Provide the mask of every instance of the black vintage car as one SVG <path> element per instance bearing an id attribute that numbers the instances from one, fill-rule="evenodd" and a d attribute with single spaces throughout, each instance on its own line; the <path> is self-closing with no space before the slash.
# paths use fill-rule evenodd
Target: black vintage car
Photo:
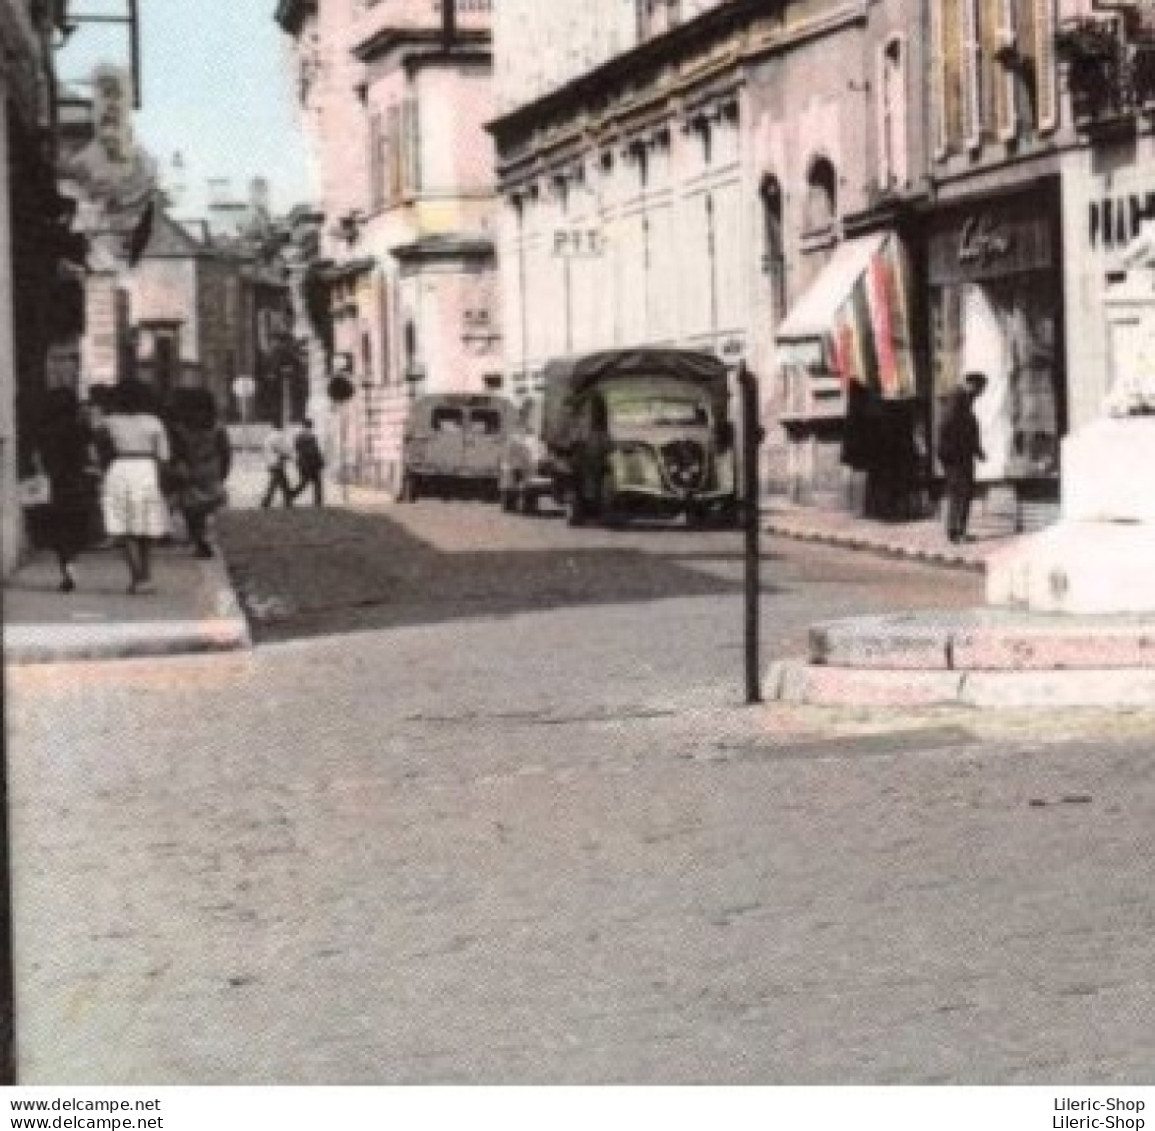
<path id="1" fill-rule="evenodd" d="M 728 370 L 712 355 L 685 350 L 639 349 L 603 352 L 553 361 L 545 368 L 542 436 L 554 460 L 555 495 L 566 507 L 571 524 L 644 515 L 667 517 L 683 515 L 692 523 L 733 519 L 737 506 L 734 430 L 729 420 Z"/>

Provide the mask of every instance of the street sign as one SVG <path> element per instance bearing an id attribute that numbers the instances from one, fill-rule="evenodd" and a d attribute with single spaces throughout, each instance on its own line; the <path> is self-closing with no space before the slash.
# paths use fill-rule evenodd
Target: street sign
<path id="1" fill-rule="evenodd" d="M 240 400 L 245 400 L 255 395 L 256 389 L 256 382 L 252 377 L 244 376 L 239 376 L 232 381 L 232 391 L 235 397 Z"/>

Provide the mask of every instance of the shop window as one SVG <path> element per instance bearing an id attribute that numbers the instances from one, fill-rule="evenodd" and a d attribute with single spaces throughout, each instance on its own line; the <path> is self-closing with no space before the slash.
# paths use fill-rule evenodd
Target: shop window
<path id="1" fill-rule="evenodd" d="M 760 195 L 761 199 L 763 230 L 763 270 L 768 279 L 771 293 L 774 320 L 779 320 L 786 314 L 786 284 L 784 225 L 784 207 L 781 186 L 776 178 L 769 176 L 763 182 Z"/>
<path id="2" fill-rule="evenodd" d="M 837 215 L 837 174 L 834 166 L 826 157 L 818 157 L 812 162 L 807 177 L 805 229 L 808 233 L 824 232 L 834 225 Z"/>

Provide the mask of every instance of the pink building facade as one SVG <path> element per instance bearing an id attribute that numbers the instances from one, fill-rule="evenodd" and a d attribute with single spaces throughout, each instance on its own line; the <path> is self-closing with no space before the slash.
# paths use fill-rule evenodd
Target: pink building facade
<path id="1" fill-rule="evenodd" d="M 713 352 L 729 362 L 745 361 L 760 378 L 768 436 L 765 476 L 771 488 L 806 496 L 844 495 L 848 476 L 839 459 L 846 398 L 835 376 L 788 364 L 779 335 L 793 309 L 832 284 L 827 272 L 842 250 L 877 231 L 905 241 L 903 208 L 925 191 L 918 148 L 918 128 L 919 2 L 899 0 L 867 5 L 826 0 L 672 0 L 603 0 L 581 7 L 502 0 L 497 31 L 498 117 L 494 124 L 503 199 L 501 248 L 508 381 L 515 393 L 533 390 L 548 359 L 569 352 L 647 345 L 670 345 Z M 877 84 L 889 51 L 895 58 L 885 86 Z"/>
<path id="2" fill-rule="evenodd" d="M 425 392 L 501 389 L 501 324 L 496 281 L 493 146 L 484 126 L 493 114 L 489 0 L 458 0 L 451 6 L 413 0 L 283 0 L 276 18 L 292 39 L 303 123 L 312 143 L 324 216 L 317 278 L 328 288 L 332 347 L 315 368 L 310 413 L 323 421 L 345 475 L 392 491 L 400 487 L 401 436 L 411 401 Z M 340 409 L 330 409 L 325 390 L 332 373 L 344 373 L 353 381 L 357 395 Z"/>

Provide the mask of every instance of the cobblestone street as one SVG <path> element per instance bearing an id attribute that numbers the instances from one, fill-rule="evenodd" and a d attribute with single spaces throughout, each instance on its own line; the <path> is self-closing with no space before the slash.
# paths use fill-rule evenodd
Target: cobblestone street
<path id="1" fill-rule="evenodd" d="M 433 503 L 342 512 L 234 513 L 224 535 L 260 644 L 252 656 L 136 662 L 12 672 L 10 714 L 19 1042 L 23 1083 L 716 1083 L 1149 1082 L 1152 1067 L 1149 860 L 1155 803 L 1151 714 L 838 711 L 741 705 L 739 537 L 663 530 L 571 531 L 556 519 L 511 519 L 492 507 Z M 977 600 L 976 575 L 776 541 L 764 569 L 766 653 L 799 650 L 805 624 L 819 616 Z M 452 587 L 462 601 L 436 606 Z"/>

